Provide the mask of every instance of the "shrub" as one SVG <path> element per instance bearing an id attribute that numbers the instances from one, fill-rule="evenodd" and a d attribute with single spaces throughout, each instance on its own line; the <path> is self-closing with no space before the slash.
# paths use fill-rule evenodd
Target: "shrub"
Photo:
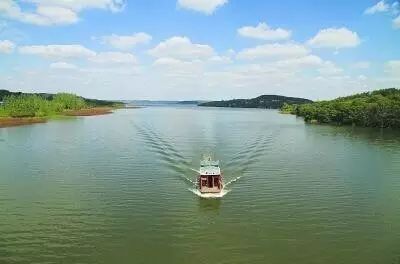
<path id="1" fill-rule="evenodd" d="M 55 95 L 53 99 L 53 103 L 55 104 L 55 108 L 59 110 L 79 110 L 85 107 L 86 105 L 85 100 L 81 97 L 79 97 L 73 94 L 65 93 L 59 93 Z"/>
<path id="2" fill-rule="evenodd" d="M 84 99 L 72 94 L 61 93 L 54 96 L 53 100 L 47 100 L 46 98 L 36 95 L 13 95 L 5 97 L 3 105 L 0 106 L 0 116 L 23 117 L 41 117 L 48 116 L 59 113 L 63 112 L 65 110 L 77 110 L 81 109 L 86 106 Z"/>

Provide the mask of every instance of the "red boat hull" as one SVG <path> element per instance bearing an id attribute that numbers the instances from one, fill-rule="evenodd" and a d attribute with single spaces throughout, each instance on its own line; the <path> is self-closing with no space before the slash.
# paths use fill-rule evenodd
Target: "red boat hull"
<path id="1" fill-rule="evenodd" d="M 223 184 L 221 175 L 200 175 L 198 179 L 198 181 L 199 191 L 202 193 L 217 193 L 221 192 L 223 188 Z"/>

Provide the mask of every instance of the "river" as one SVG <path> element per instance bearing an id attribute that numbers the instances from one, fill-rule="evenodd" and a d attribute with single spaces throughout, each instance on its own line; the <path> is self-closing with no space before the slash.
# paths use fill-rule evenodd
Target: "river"
<path id="1" fill-rule="evenodd" d="M 120 110 L 110 115 L 56 121 L 28 126 L 0 129 L 0 263 L 216 263 L 323 264 L 352 263 L 375 264 L 400 263 L 400 133 L 389 130 L 310 125 L 293 116 L 280 114 L 276 111 L 255 109 L 225 109 L 170 106 Z M 220 161 L 227 187 L 224 196 L 218 199 L 204 199 L 193 193 L 193 184 L 202 154 L 211 154 Z"/>

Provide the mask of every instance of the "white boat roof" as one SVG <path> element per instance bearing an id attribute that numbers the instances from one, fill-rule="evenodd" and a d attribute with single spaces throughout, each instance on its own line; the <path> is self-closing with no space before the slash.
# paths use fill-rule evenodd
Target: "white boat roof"
<path id="1" fill-rule="evenodd" d="M 219 165 L 219 161 L 214 161 L 209 159 L 207 160 L 202 160 L 201 162 L 201 166 L 214 166 L 218 167 Z"/>
<path id="2" fill-rule="evenodd" d="M 219 161 L 214 161 L 210 159 L 205 160 L 201 161 L 200 168 L 200 174 L 203 175 L 220 175 L 221 173 L 219 166 Z"/>
<path id="3" fill-rule="evenodd" d="M 220 175 L 221 173 L 220 168 L 218 167 L 208 166 L 206 167 L 200 167 L 200 175 Z"/>

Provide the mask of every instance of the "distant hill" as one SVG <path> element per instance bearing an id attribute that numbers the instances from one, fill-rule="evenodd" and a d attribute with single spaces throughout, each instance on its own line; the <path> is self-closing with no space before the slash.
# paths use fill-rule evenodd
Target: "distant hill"
<path id="1" fill-rule="evenodd" d="M 262 95 L 252 99 L 238 99 L 218 101 L 213 101 L 204 103 L 200 103 L 199 106 L 212 107 L 223 107 L 244 108 L 258 108 L 275 109 L 279 109 L 285 104 L 299 104 L 310 103 L 313 101 L 303 98 L 289 97 L 277 95 Z"/>
<path id="2" fill-rule="evenodd" d="M 178 104 L 183 105 L 198 105 L 204 103 L 205 101 L 190 100 L 188 101 L 179 101 Z"/>
<path id="3" fill-rule="evenodd" d="M 123 102 L 127 104 L 130 104 L 138 106 L 175 106 L 196 106 L 206 101 L 192 100 L 178 101 L 158 100 L 124 100 Z"/>
<path id="4" fill-rule="evenodd" d="M 308 104 L 292 105 L 285 104 L 281 110 L 284 113 L 290 113 L 304 118 L 306 122 L 317 123 L 326 123 L 340 125 L 351 125 L 367 127 L 383 127 L 400 128 L 400 89 L 389 88 L 362 93 L 327 101 L 319 101 Z"/>
<path id="5" fill-rule="evenodd" d="M 12 95 L 37 95 L 43 97 L 43 98 L 48 100 L 52 100 L 54 96 L 54 94 L 46 93 L 31 93 L 15 92 L 11 92 L 7 90 L 0 90 L 0 102 L 2 102 L 3 101 L 5 97 Z M 122 104 L 121 102 L 104 100 L 92 99 L 84 98 L 82 97 L 88 105 L 95 106 L 102 106 L 113 107 Z"/>

